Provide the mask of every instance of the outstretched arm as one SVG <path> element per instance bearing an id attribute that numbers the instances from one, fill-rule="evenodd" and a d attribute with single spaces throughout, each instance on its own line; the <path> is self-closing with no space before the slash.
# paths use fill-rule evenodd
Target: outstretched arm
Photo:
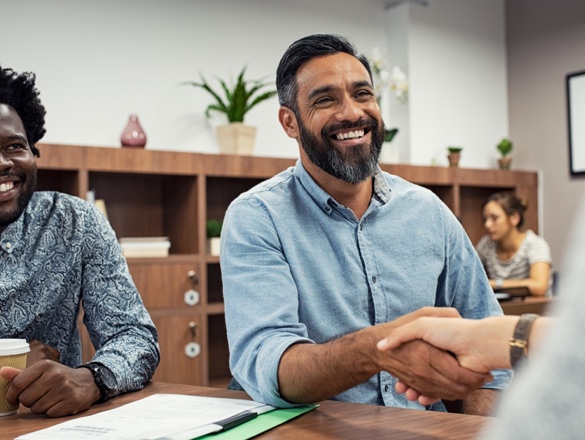
<path id="1" fill-rule="evenodd" d="M 388 336 L 378 342 L 378 348 L 382 351 L 393 350 L 405 343 L 415 340 L 422 340 L 442 349 L 454 353 L 461 366 L 477 372 L 485 373 L 498 368 L 511 368 L 509 340 L 512 336 L 519 317 L 515 316 L 500 316 L 474 320 L 455 318 L 429 317 L 420 317 L 396 329 Z M 434 402 L 437 396 L 430 396 L 401 376 L 402 383 L 397 384 L 397 391 L 404 393 L 409 400 L 417 400 L 424 405 Z M 534 323 L 529 338 L 528 345 L 532 351 L 538 344 L 546 327 L 550 325 L 551 318 L 539 317 Z M 444 398 L 448 396 L 439 396 Z"/>
<path id="2" fill-rule="evenodd" d="M 376 349 L 376 342 L 402 325 L 423 316 L 459 316 L 455 309 L 426 307 L 388 323 L 367 328 L 345 336 L 326 344 L 297 344 L 290 347 L 283 355 L 279 365 L 278 376 L 281 396 L 290 402 L 301 403 L 309 403 L 327 399 L 358 384 L 363 382 L 380 371 L 386 371 L 406 381 L 428 396 L 443 396 L 450 399 L 460 399 L 465 397 L 471 392 L 492 379 L 489 372 L 475 373 L 459 366 L 455 358 L 448 353 L 420 341 L 412 341 L 382 352 Z"/>

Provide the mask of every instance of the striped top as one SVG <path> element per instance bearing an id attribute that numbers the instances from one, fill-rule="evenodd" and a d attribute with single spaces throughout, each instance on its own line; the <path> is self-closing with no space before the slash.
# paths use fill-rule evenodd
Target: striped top
<path id="1" fill-rule="evenodd" d="M 552 263 L 550 247 L 544 238 L 537 235 L 531 230 L 527 230 L 525 238 L 516 253 L 509 260 L 502 260 L 497 256 L 497 244 L 486 235 L 481 238 L 476 249 L 490 279 L 526 279 L 530 277 L 530 268 L 532 264 L 539 262 L 547 262 L 551 265 L 550 274 L 548 296 L 552 296 Z"/>

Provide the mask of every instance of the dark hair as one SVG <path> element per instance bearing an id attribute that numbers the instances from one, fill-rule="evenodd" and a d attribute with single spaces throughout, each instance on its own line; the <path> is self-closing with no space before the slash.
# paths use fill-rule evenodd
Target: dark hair
<path id="1" fill-rule="evenodd" d="M 35 86 L 35 81 L 36 77 L 34 73 L 28 72 L 17 73 L 13 69 L 9 68 L 3 69 L 0 65 L 0 103 L 5 104 L 13 108 L 17 113 L 22 121 L 26 134 L 30 149 L 35 156 L 40 157 L 39 150 L 35 147 L 36 142 L 42 138 L 46 131 L 44 127 L 46 111 L 39 98 L 39 92 Z"/>
<path id="2" fill-rule="evenodd" d="M 483 209 L 491 201 L 498 203 L 502 208 L 508 217 L 517 213 L 521 217 L 517 226 L 519 229 L 523 226 L 524 220 L 524 213 L 528 206 L 528 200 L 523 196 L 519 196 L 510 191 L 511 192 L 501 192 L 495 193 L 488 197 L 482 206 Z"/>
<path id="3" fill-rule="evenodd" d="M 291 44 L 282 57 L 277 68 L 276 79 L 276 84 L 278 95 L 280 105 L 285 106 L 295 111 L 297 110 L 296 98 L 298 90 L 296 79 L 296 74 L 299 68 L 306 62 L 316 57 L 339 53 L 346 53 L 355 57 L 362 63 L 368 72 L 371 81 L 373 81 L 371 68 L 367 59 L 363 54 L 359 53 L 353 44 L 347 38 L 334 34 L 314 34 L 300 39 Z"/>

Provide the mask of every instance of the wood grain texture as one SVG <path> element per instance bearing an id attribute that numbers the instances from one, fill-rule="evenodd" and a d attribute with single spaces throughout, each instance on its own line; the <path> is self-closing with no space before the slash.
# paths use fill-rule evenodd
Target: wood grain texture
<path id="1" fill-rule="evenodd" d="M 330 401 L 323 401 L 319 407 L 256 437 L 261 440 L 291 440 L 308 439 L 315 440 L 328 439 L 377 440 L 382 439 L 405 440 L 456 439 L 474 439 L 491 419 L 486 417 L 403 409 Z M 57 419 L 51 419 L 41 415 L 36 415 L 21 407 L 19 414 L 2 418 L 2 439 L 9 439 L 71 419 L 111 409 L 155 393 L 170 393 L 216 397 L 249 398 L 242 392 L 193 386 L 154 382 L 147 385 L 144 390 L 119 396 L 103 404 L 95 405 L 87 411 L 76 416 Z"/>

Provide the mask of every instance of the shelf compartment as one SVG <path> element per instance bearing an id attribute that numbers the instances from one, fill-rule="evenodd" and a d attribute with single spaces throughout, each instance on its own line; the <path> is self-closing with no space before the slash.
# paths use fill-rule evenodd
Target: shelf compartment
<path id="1" fill-rule="evenodd" d="M 135 237 L 168 236 L 171 242 L 170 254 L 198 253 L 197 244 L 198 230 L 197 226 L 196 177 L 191 176 L 164 175 L 100 172 L 89 172 L 89 189 L 94 190 L 96 199 L 104 199 L 110 222 L 119 237 Z"/>

